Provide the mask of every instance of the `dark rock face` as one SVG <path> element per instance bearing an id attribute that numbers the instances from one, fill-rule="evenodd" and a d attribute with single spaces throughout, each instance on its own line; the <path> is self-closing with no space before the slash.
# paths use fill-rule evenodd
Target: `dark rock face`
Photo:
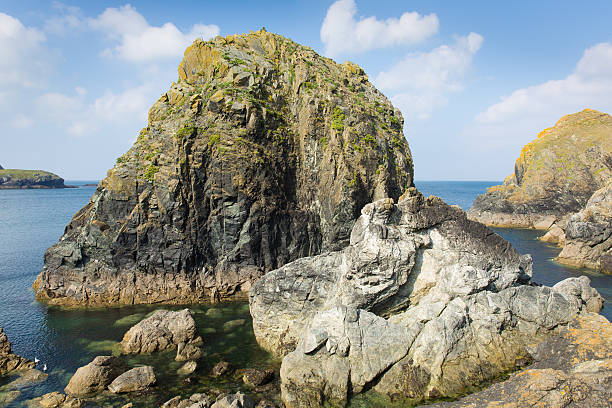
<path id="1" fill-rule="evenodd" d="M 262 31 L 195 43 L 187 49 L 179 70 L 180 80 L 154 104 L 149 113 L 149 123 L 131 149 L 117 161 L 86 206 L 75 215 L 61 240 L 47 251 L 43 270 L 35 283 L 38 299 L 57 304 L 185 303 L 243 295 L 260 275 L 298 258 L 344 247 L 348 242 L 350 230 L 364 204 L 382 197 L 397 197 L 412 184 L 413 171 L 410 152 L 402 133 L 403 120 L 399 111 L 369 83 L 362 69 L 351 63 L 338 64 L 280 36 Z"/>
<path id="2" fill-rule="evenodd" d="M 0 189 L 37 189 L 60 188 L 67 188 L 64 184 L 64 179 L 52 173 L 38 170 L 29 170 L 3 169 L 0 166 Z"/>
<path id="3" fill-rule="evenodd" d="M 7 336 L 2 328 L 0 326 L 0 376 L 7 374 L 13 371 L 28 369 L 32 368 L 36 365 L 31 361 L 17 355 L 12 352 L 10 343 Z"/>
<path id="4" fill-rule="evenodd" d="M 514 173 L 506 178 L 503 185 L 491 187 L 486 193 L 477 197 L 468 213 L 468 218 L 490 225 L 510 227 L 522 227 L 546 229 L 566 216 L 582 209 L 596 190 L 606 185 L 612 176 L 612 116 L 593 110 L 588 109 L 561 118 L 554 127 L 546 129 L 539 134 L 538 138 L 525 146 L 515 164 Z"/>
<path id="5" fill-rule="evenodd" d="M 425 198 L 412 187 L 395 205 L 391 199 L 379 200 L 365 206 L 352 231 L 350 245 L 341 251 L 299 259 L 263 276 L 250 291 L 250 306 L 256 338 L 261 346 L 283 358 L 280 373 L 282 399 L 287 408 L 327 406 L 344 406 L 352 395 L 371 389 L 389 402 L 415 403 L 432 398 L 458 395 L 476 384 L 492 379 L 530 361 L 529 345 L 548 338 L 581 313 L 601 311 L 603 300 L 586 277 L 567 279 L 550 288 L 531 283 L 531 258 L 518 253 L 510 244 L 481 224 L 468 220 L 460 208 L 447 205 L 436 197 Z"/>

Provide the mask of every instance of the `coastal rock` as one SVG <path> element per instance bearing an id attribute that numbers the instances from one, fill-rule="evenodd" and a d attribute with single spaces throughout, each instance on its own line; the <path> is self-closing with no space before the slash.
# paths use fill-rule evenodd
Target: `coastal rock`
<path id="1" fill-rule="evenodd" d="M 175 359 L 177 361 L 181 361 L 196 360 L 200 358 L 202 354 L 201 348 L 191 344 L 186 344 L 182 342 L 177 345 L 177 353 Z"/>
<path id="2" fill-rule="evenodd" d="M 132 148 L 117 160 L 86 206 L 75 215 L 59 241 L 46 252 L 44 268 L 34 284 L 38 299 L 52 304 L 77 305 L 89 304 L 190 303 L 245 296 L 254 282 L 265 273 L 301 257 L 342 248 L 348 244 L 350 230 L 363 205 L 381 197 L 398 198 L 402 191 L 413 184 L 413 169 L 410 151 L 403 135 L 402 115 L 370 82 L 362 69 L 351 63 L 339 64 L 283 37 L 263 30 L 249 34 L 215 38 L 207 42 L 197 40 L 186 50 L 179 68 L 179 80 L 154 104 L 149 113 L 149 121 Z"/>
<path id="3" fill-rule="evenodd" d="M 235 394 L 225 395 L 220 395 L 216 400 L 214 404 L 212 404 L 211 408 L 254 408 L 255 404 L 253 400 L 248 396 L 241 392 Z"/>
<path id="4" fill-rule="evenodd" d="M 67 187 L 64 183 L 64 179 L 52 173 L 40 170 L 3 169 L 0 166 L 0 189 L 40 189 L 63 188 Z"/>
<path id="5" fill-rule="evenodd" d="M 581 407 L 604 408 L 609 407 L 612 400 L 612 324 L 602 316 L 588 313 L 581 315 L 560 331 L 559 335 L 538 345 L 533 353 L 534 363 L 526 369 L 513 374 L 505 381 L 495 384 L 481 391 L 457 401 L 434 404 L 430 408 L 471 408 L 512 406 L 519 408 L 544 407 L 548 408 Z"/>
<path id="6" fill-rule="evenodd" d="M 267 383 L 271 381 L 274 377 L 274 370 L 272 369 L 265 370 L 257 369 L 246 369 L 243 375 L 243 382 L 248 385 L 252 387 L 258 387 Z"/>
<path id="7" fill-rule="evenodd" d="M 14 371 L 35 368 L 35 363 L 31 361 L 12 353 L 11 345 L 6 334 L 0 326 L 0 377 Z"/>
<path id="8" fill-rule="evenodd" d="M 70 396 L 57 392 L 52 392 L 44 395 L 37 400 L 39 405 L 44 408 L 78 408 L 83 405 L 83 401 L 77 398 Z"/>
<path id="9" fill-rule="evenodd" d="M 213 377 L 219 377 L 231 371 L 232 367 L 230 363 L 225 361 L 221 361 L 214 366 L 211 373 Z"/>
<path id="10" fill-rule="evenodd" d="M 197 363 L 194 361 L 188 361 L 182 366 L 177 370 L 177 373 L 181 375 L 188 375 L 194 373 L 197 368 Z"/>
<path id="11" fill-rule="evenodd" d="M 379 200 L 365 206 L 352 231 L 350 245 L 343 250 L 297 260 L 267 274 L 256 283 L 250 294 L 250 304 L 256 338 L 262 347 L 283 358 L 280 372 L 282 400 L 287 407 L 312 407 L 326 404 L 344 406 L 351 395 L 370 387 L 387 398 L 415 403 L 430 398 L 456 395 L 474 385 L 496 377 L 529 360 L 528 344 L 545 339 L 582 312 L 600 311 L 603 301 L 586 277 L 568 279 L 551 288 L 531 284 L 531 258 L 517 253 L 511 245 L 479 223 L 469 221 L 459 207 L 447 205 L 437 197 L 425 198 L 412 187 L 395 205 L 391 199 Z"/>
<path id="12" fill-rule="evenodd" d="M 581 210 L 595 191 L 605 186 L 612 177 L 612 116 L 589 109 L 565 116 L 558 121 L 554 127 L 546 129 L 539 134 L 537 139 L 524 146 L 520 156 L 516 161 L 513 174 L 507 177 L 502 185 L 489 188 L 486 193 L 477 197 L 468 213 L 469 218 L 489 225 L 505 227 L 526 227 L 546 230 L 563 217 Z"/>
<path id="13" fill-rule="evenodd" d="M 130 354 L 145 353 L 149 353 L 177 348 L 182 342 L 183 346 L 182 349 L 195 343 L 201 343 L 202 339 L 198 334 L 195 322 L 188 309 L 178 311 L 158 310 L 149 317 L 141 321 L 127 331 L 124 336 L 120 344 L 123 352 Z"/>
<path id="14" fill-rule="evenodd" d="M 103 390 L 117 377 L 125 371 L 126 367 L 122 360 L 113 356 L 97 356 L 93 361 L 86 365 L 77 369 L 77 370 L 70 380 L 64 391 L 68 394 L 75 395 L 86 395 L 95 393 Z"/>
<path id="15" fill-rule="evenodd" d="M 596 191 L 589 200 L 583 210 L 570 216 L 563 232 L 563 249 L 556 259 L 559 262 L 576 266 L 593 268 L 612 275 L 612 182 Z"/>
<path id="16" fill-rule="evenodd" d="M 118 376 L 108 387 L 109 390 L 114 393 L 123 393 L 143 390 L 156 383 L 156 378 L 152 366 L 140 366 L 132 369 Z"/>

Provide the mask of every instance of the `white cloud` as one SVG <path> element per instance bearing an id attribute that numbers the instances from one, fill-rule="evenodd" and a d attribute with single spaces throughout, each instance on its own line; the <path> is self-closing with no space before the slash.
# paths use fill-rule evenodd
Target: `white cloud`
<path id="1" fill-rule="evenodd" d="M 44 46 L 46 39 L 44 34 L 35 28 L 26 27 L 17 19 L 5 13 L 0 13 L 0 84 L 5 90 L 9 87 L 28 88 L 39 86 L 45 79 L 49 66 L 48 55 Z"/>
<path id="2" fill-rule="evenodd" d="M 75 33 L 75 31 L 81 31 L 85 29 L 87 25 L 81 11 L 78 7 L 70 6 L 64 4 L 60 2 L 53 2 L 51 7 L 60 13 L 51 17 L 46 20 L 43 28 L 45 32 L 52 34 L 64 36 Z"/>
<path id="3" fill-rule="evenodd" d="M 380 73 L 375 80 L 376 85 L 390 93 L 392 102 L 398 106 L 406 118 L 428 119 L 435 108 L 446 105 L 448 101 L 448 94 L 463 90 L 463 77 L 471 65 L 473 57 L 483 44 L 483 37 L 475 32 L 466 36 L 457 38 L 456 42 L 453 46 L 444 45 L 436 48 L 429 52 L 415 53 L 409 53 L 399 62 L 386 71 Z"/>
<path id="4" fill-rule="evenodd" d="M 329 7 L 320 32 L 321 38 L 326 48 L 325 53 L 329 56 L 335 56 L 342 53 L 353 53 L 391 46 L 416 44 L 437 33 L 439 25 L 437 16 L 433 13 L 423 16 L 416 12 L 406 12 L 398 18 L 390 18 L 384 21 L 380 20 L 373 16 L 356 20 L 357 8 L 354 0 L 338 0 Z"/>
<path id="5" fill-rule="evenodd" d="M 11 124 L 14 128 L 23 129 L 32 127 L 34 123 L 33 119 L 21 113 L 15 116 L 11 122 Z"/>
<path id="6" fill-rule="evenodd" d="M 550 121 L 558 117 L 590 107 L 612 111 L 612 43 L 601 43 L 587 49 L 572 73 L 562 80 L 553 80 L 537 85 L 519 89 L 479 114 L 476 118 L 477 122 L 485 124 L 507 123 L 511 124 L 518 119 L 524 121 L 528 118 L 545 118 Z"/>
<path id="7" fill-rule="evenodd" d="M 90 27 L 105 33 L 111 41 L 119 42 L 115 46 L 104 50 L 102 55 L 111 56 L 133 62 L 143 62 L 158 59 L 181 57 L 186 47 L 197 37 L 208 39 L 219 34 L 219 26 L 212 25 L 195 24 L 189 32 L 183 33 L 173 24 L 169 22 L 159 27 L 149 25 L 144 17 L 128 4 L 119 8 L 108 8 L 96 18 L 88 21 Z"/>

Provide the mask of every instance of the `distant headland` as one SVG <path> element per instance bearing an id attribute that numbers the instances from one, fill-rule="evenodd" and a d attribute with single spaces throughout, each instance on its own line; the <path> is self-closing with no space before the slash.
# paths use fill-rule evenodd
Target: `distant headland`
<path id="1" fill-rule="evenodd" d="M 64 185 L 64 179 L 52 173 L 46 171 L 38 170 L 4 169 L 0 164 L 0 189 L 41 189 L 64 188 L 70 188 L 74 186 Z"/>

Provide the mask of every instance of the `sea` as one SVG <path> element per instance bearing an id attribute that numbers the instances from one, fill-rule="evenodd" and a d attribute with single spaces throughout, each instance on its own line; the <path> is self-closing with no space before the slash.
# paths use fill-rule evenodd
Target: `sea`
<path id="1" fill-rule="evenodd" d="M 100 309 L 69 309 L 46 306 L 37 302 L 31 285 L 42 268 L 45 250 L 58 240 L 73 215 L 88 202 L 96 188 L 97 181 L 66 181 L 79 188 L 40 190 L 0 190 L 0 326 L 4 328 L 12 344 L 14 352 L 30 359 L 39 359 L 38 369 L 46 365 L 49 376 L 45 381 L 38 383 L 15 384 L 13 376 L 0 379 L 0 406 L 26 406 L 26 401 L 52 391 L 62 391 L 77 368 L 88 363 L 97 355 L 118 353 L 117 345 L 128 328 L 161 306 L 136 306 Z M 279 362 L 257 345 L 251 327 L 251 320 L 247 302 L 227 302 L 219 304 L 190 306 L 200 332 L 205 339 L 205 356 L 199 363 L 198 373 L 208 373 L 215 363 L 222 360 L 229 361 L 235 368 L 263 368 L 278 366 Z M 553 262 L 560 248 L 536 240 L 543 232 L 531 230 L 494 228 L 494 231 L 512 243 L 519 252 L 532 254 L 533 262 L 533 280 L 541 284 L 552 285 L 568 277 L 588 275 L 593 285 L 605 299 L 603 314 L 612 321 L 612 276 L 606 276 L 587 269 L 571 268 Z M 157 406 L 176 394 L 186 395 L 210 388 L 252 391 L 244 388 L 240 375 L 215 379 L 204 376 L 190 383 L 175 373 L 181 364 L 173 360 L 174 353 L 159 353 L 152 356 L 133 356 L 127 363 L 153 365 L 158 379 L 158 386 L 152 391 L 139 394 L 135 400 L 131 397 L 135 407 Z M 474 198 L 499 181 L 417 181 L 416 187 L 426 195 L 435 195 L 466 210 L 472 205 Z M 112 396 L 107 392 L 95 406 L 121 406 L 128 401 L 126 396 Z"/>

